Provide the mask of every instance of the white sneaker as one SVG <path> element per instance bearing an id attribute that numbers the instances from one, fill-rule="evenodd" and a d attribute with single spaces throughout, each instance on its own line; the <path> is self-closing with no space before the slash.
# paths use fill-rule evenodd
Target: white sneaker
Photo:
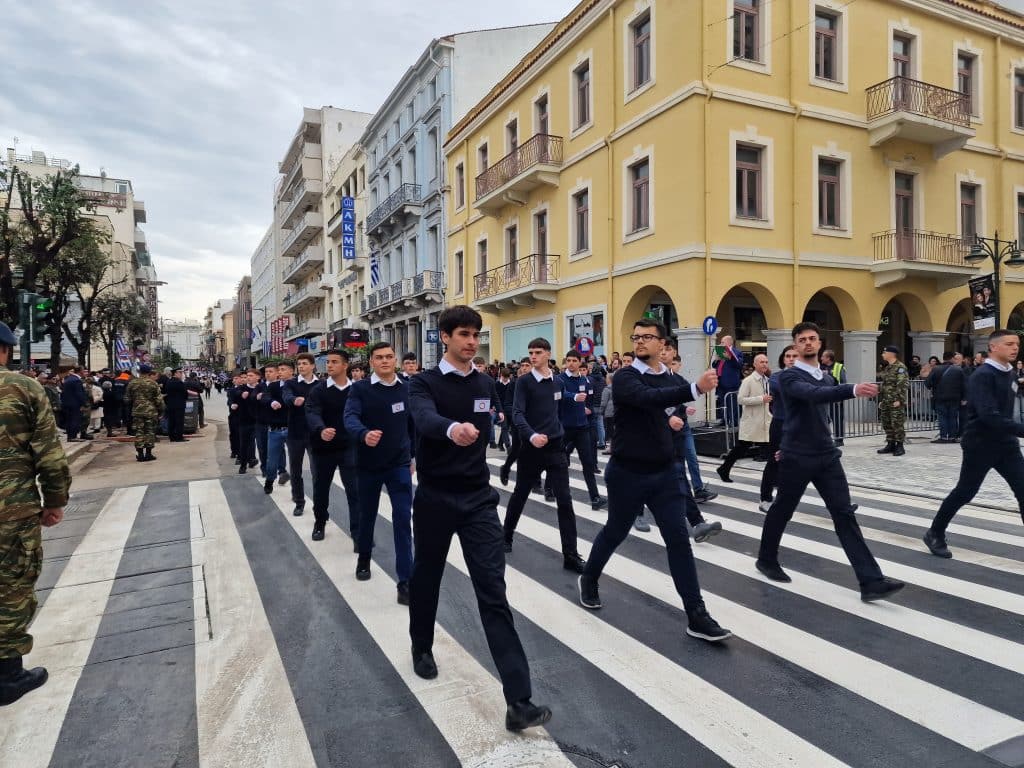
<path id="1" fill-rule="evenodd" d="M 759 510 L 765 513 L 769 511 L 771 507 L 773 502 L 769 501 L 760 501 L 758 507 L 759 505 Z"/>

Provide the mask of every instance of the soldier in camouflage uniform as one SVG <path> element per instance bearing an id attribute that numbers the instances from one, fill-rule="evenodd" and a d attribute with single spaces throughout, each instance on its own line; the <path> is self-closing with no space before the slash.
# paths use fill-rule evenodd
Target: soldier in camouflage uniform
<path id="1" fill-rule="evenodd" d="M 157 459 L 153 454 L 157 425 L 164 408 L 162 395 L 151 366 L 144 364 L 139 367 L 140 376 L 128 385 L 125 397 L 131 404 L 132 421 L 135 433 L 135 444 L 137 452 L 137 461 L 151 461 Z"/>
<path id="2" fill-rule="evenodd" d="M 6 366 L 17 340 L 7 325 L 0 323 L 0 706 L 9 705 L 47 681 L 47 672 L 44 668 L 24 669 L 22 658 L 32 650 L 33 639 L 27 630 L 37 607 L 34 587 L 42 566 L 41 526 L 51 526 L 61 522 L 71 483 L 69 466 L 60 442 L 53 412 L 42 386 L 33 379 L 8 370 Z"/>
<path id="3" fill-rule="evenodd" d="M 876 453 L 898 456 L 904 455 L 905 423 L 908 403 L 909 387 L 909 376 L 907 367 L 899 358 L 900 349 L 895 346 L 886 346 L 881 354 L 886 365 L 880 376 L 880 389 L 878 399 L 881 425 L 885 431 L 887 444 Z"/>

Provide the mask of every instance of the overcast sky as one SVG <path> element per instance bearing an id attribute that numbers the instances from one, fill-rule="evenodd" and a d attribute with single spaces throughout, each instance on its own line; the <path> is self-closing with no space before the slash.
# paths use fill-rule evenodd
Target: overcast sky
<path id="1" fill-rule="evenodd" d="M 16 145 L 20 154 L 38 150 L 79 163 L 83 173 L 129 178 L 147 209 L 146 238 L 161 280 L 161 314 L 168 319 L 201 319 L 210 303 L 233 294 L 238 280 L 249 271 L 249 258 L 271 221 L 276 165 L 298 125 L 302 106 L 330 105 L 373 112 L 432 38 L 459 31 L 557 20 L 576 4 L 576 0 L 380 0 L 370 2 L 299 0 L 283 3 L 169 1 L 5 2 L 0 42 L 8 72 L 0 89 L 0 148 Z M 1024 0 L 1004 0 L 1004 4 L 1024 12 Z"/>

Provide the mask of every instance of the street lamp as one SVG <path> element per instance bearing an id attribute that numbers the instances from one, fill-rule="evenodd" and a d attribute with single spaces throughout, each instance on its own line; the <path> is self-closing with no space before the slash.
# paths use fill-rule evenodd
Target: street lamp
<path id="1" fill-rule="evenodd" d="M 1000 264 L 1005 260 L 1007 266 L 1015 267 L 1024 266 L 1024 258 L 1018 245 L 1017 241 L 1001 241 L 996 230 L 994 238 L 985 238 L 976 234 L 968 254 L 964 257 L 966 261 L 976 263 L 988 258 L 993 262 L 994 268 L 993 280 L 995 289 L 995 329 L 1001 328 L 1000 305 L 1001 292 L 1000 275 Z"/>

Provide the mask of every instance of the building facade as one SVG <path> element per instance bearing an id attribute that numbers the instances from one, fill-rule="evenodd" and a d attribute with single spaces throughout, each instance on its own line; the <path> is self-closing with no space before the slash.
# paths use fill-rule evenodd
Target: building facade
<path id="1" fill-rule="evenodd" d="M 275 228 L 270 226 L 251 257 L 250 271 L 251 277 L 253 334 L 250 346 L 250 354 L 263 358 L 270 356 L 269 323 L 281 315 L 281 295 L 279 289 Z"/>
<path id="2" fill-rule="evenodd" d="M 196 363 L 203 359 L 204 348 L 203 335 L 203 325 L 193 320 L 176 321 L 164 320 L 161 326 L 161 344 L 164 349 L 172 349 L 178 353 L 184 362 L 191 363 Z"/>
<path id="3" fill-rule="evenodd" d="M 234 307 L 234 299 L 220 299 L 207 309 L 204 321 L 205 360 L 212 365 L 232 369 L 231 361 L 225 354 L 226 345 L 225 338 L 224 314 Z"/>
<path id="4" fill-rule="evenodd" d="M 400 351 L 414 351 L 425 365 L 436 363 L 439 345 L 426 343 L 426 330 L 436 328 L 436 317 L 444 306 L 445 268 L 444 234 L 446 227 L 443 191 L 447 183 L 441 145 L 453 123 L 551 29 L 550 23 L 520 27 L 461 33 L 433 40 L 389 95 L 367 127 L 360 142 L 366 153 L 366 185 L 369 203 L 364 228 L 370 252 L 369 287 L 360 303 L 360 314 L 375 339 L 388 339 Z"/>
<path id="5" fill-rule="evenodd" d="M 252 284 L 251 277 L 247 275 L 240 280 L 236 289 L 235 308 L 236 365 L 245 368 L 250 367 L 255 361 L 251 353 L 251 346 L 253 339 Z"/>
<path id="6" fill-rule="evenodd" d="M 327 291 L 328 346 L 335 346 L 334 340 L 342 329 L 366 328 L 360 316 L 360 303 L 365 297 L 369 257 L 365 233 L 366 203 L 366 156 L 361 145 L 357 143 L 350 147 L 340 160 L 328 163 L 323 206 L 327 220 L 326 231 L 328 272 L 336 276 Z"/>
<path id="7" fill-rule="evenodd" d="M 283 285 L 282 316 L 289 317 L 289 328 L 285 335 L 289 355 L 302 351 L 320 352 L 325 348 L 328 320 L 325 291 L 336 285 L 337 275 L 329 269 L 336 267 L 333 247 L 324 236 L 327 213 L 323 208 L 326 160 L 338 161 L 359 138 L 371 116 L 365 113 L 328 107 L 317 109 L 305 108 L 301 123 L 279 165 L 280 178 L 275 195 L 275 222 L 281 266 L 280 280 Z"/>
<path id="8" fill-rule="evenodd" d="M 766 349 L 773 363 L 797 321 L 817 321 L 854 378 L 874 376 L 880 345 L 894 343 L 923 358 L 949 347 L 970 351 L 977 344 L 966 281 L 993 268 L 966 260 L 974 234 L 1019 240 L 1024 222 L 1024 18 L 982 2 L 935 0 L 782 3 L 730 0 L 679 3 L 654 0 L 584 0 L 453 128 L 444 147 L 449 177 L 448 300 L 473 304 L 485 314 L 487 355 L 501 360 L 521 356 L 530 337 L 547 336 L 559 356 L 579 342 L 601 354 L 628 349 L 632 324 L 645 314 L 659 318 L 674 332 L 690 374 L 706 366 L 709 352 L 701 323 L 710 315 L 748 351 Z M 1002 322 L 1024 326 L 1024 270 L 1007 269 L 1001 279 Z"/>

